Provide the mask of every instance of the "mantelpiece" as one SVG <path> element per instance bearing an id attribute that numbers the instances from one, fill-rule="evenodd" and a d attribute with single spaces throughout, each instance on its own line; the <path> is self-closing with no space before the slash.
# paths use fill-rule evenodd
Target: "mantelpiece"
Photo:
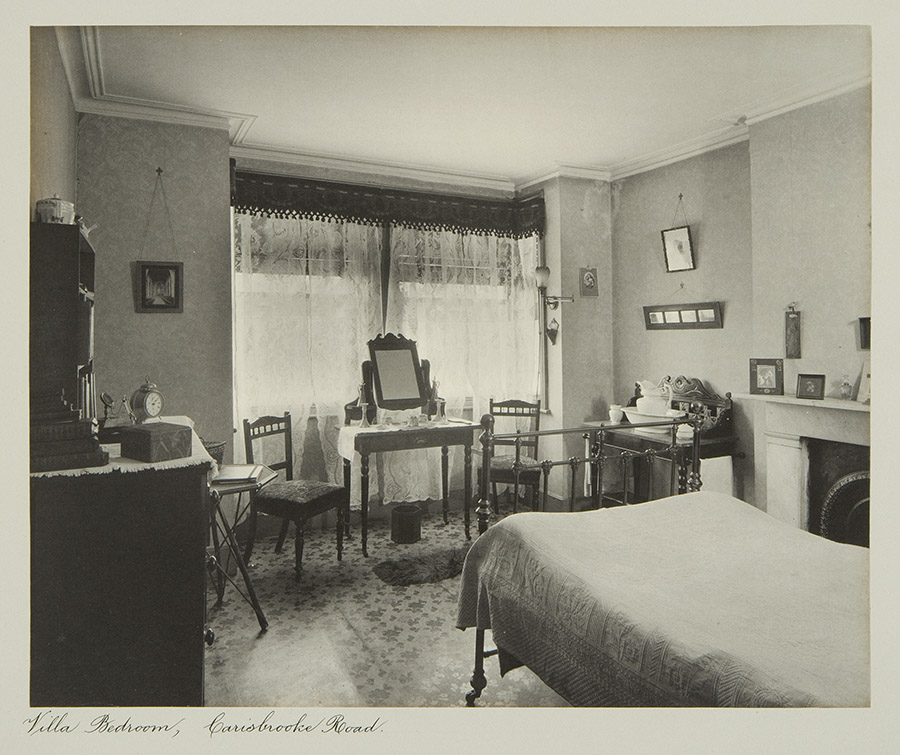
<path id="1" fill-rule="evenodd" d="M 870 405 L 853 401 L 827 398 L 820 400 L 799 399 L 793 396 L 780 396 L 736 394 L 734 400 L 749 400 L 765 404 L 764 444 L 757 443 L 757 458 L 764 454 L 765 470 L 766 509 L 769 514 L 803 529 L 809 529 L 809 502 L 807 485 L 808 467 L 807 438 L 865 446 L 870 446 Z"/>
<path id="2" fill-rule="evenodd" d="M 776 404 L 790 404 L 810 408 L 818 408 L 870 413 L 871 405 L 854 401 L 829 398 L 821 399 L 804 399 L 793 396 L 780 396 L 757 394 L 746 394 L 736 393 L 731 396 L 736 399 L 760 401 Z"/>

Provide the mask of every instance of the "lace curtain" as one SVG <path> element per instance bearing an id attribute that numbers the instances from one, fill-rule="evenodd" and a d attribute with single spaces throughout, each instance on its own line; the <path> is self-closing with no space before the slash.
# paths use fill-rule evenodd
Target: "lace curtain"
<path id="1" fill-rule="evenodd" d="M 290 411 L 294 422 L 295 474 L 318 477 L 323 466 L 330 481 L 343 482 L 342 461 L 336 446 L 345 404 L 356 397 L 361 364 L 368 356 L 366 342 L 385 330 L 417 340 L 419 356 L 429 360 L 450 414 L 461 415 L 470 398 L 475 419 L 487 410 L 489 397 L 532 397 L 537 394 L 538 362 L 537 293 L 532 275 L 538 259 L 538 236 L 517 238 L 444 230 L 423 230 L 392 224 L 387 321 L 382 329 L 381 261 L 383 228 L 377 225 L 296 217 L 275 217 L 236 210 L 234 218 L 234 290 L 235 416 L 240 419 Z M 440 450 L 378 454 L 373 471 L 372 495 L 394 501 L 440 498 Z M 461 455 L 451 450 L 451 488 L 462 487 Z M 318 442 L 308 442 L 307 426 L 311 421 L 318 430 Z M 237 442 L 234 456 L 242 459 L 242 442 Z M 354 486 L 352 501 L 355 507 L 359 495 Z"/>
<path id="2" fill-rule="evenodd" d="M 336 448 L 337 431 L 343 422 L 343 405 L 357 396 L 361 362 L 368 358 L 366 342 L 381 330 L 381 228 L 348 222 L 273 217 L 237 212 L 234 216 L 234 293 L 235 415 L 239 420 L 290 411 L 294 427 L 295 473 L 300 477 L 305 466 L 325 466 L 331 480 L 342 480 L 342 464 Z M 316 416 L 321 446 L 313 451 L 320 459 L 303 459 L 307 423 Z M 243 442 L 235 443 L 235 457 L 242 458 Z"/>
<path id="3" fill-rule="evenodd" d="M 477 419 L 487 410 L 490 397 L 533 399 L 538 393 L 539 334 L 537 325 L 539 301 L 533 271 L 538 263 L 539 239 L 537 235 L 518 238 L 440 230 L 423 230 L 393 224 L 391 231 L 391 258 L 386 327 L 417 341 L 419 354 L 431 361 L 433 378 L 438 379 L 440 395 L 447 400 L 448 412 L 459 415 L 468 399 L 472 399 L 472 416 Z"/>

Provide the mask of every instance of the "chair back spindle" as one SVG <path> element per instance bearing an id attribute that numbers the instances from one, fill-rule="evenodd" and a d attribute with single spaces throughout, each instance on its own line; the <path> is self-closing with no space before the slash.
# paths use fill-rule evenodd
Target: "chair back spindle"
<path id="1" fill-rule="evenodd" d="M 532 509 L 537 504 L 540 481 L 540 471 L 536 468 L 523 471 L 519 465 L 538 462 L 538 436 L 532 433 L 540 432 L 540 399 L 533 402 L 517 399 L 498 401 L 490 398 L 489 413 L 492 418 L 499 418 L 515 424 L 514 435 L 496 440 L 495 446 L 511 449 L 512 453 L 500 451 L 492 460 L 490 469 L 492 498 L 495 513 L 499 513 L 499 504 L 497 492 L 497 483 L 512 485 L 513 512 L 517 510 L 520 485 L 530 491 Z M 504 430 L 500 429 L 500 434 L 504 434 Z"/>
<path id="2" fill-rule="evenodd" d="M 264 438 L 281 435 L 283 439 L 283 449 L 284 458 L 278 461 L 262 460 L 273 471 L 284 471 L 284 480 L 293 480 L 293 453 L 291 416 L 288 411 L 282 417 L 270 416 L 264 416 L 252 422 L 244 419 L 244 432 L 245 454 L 247 463 L 256 463 L 254 448 L 254 441 L 262 442 Z"/>

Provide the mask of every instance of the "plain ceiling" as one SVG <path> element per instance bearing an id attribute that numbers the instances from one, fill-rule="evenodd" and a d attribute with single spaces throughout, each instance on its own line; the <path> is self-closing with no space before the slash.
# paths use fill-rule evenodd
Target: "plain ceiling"
<path id="1" fill-rule="evenodd" d="M 622 174 L 632 166 L 739 136 L 755 120 L 865 84 L 871 80 L 870 29 L 862 26 L 724 27 L 189 27 L 70 27 L 60 34 L 79 34 L 67 66 L 78 109 L 91 110 L 105 105 L 223 120 L 229 126 L 233 147 L 302 157 L 335 158 L 403 168 L 437 170 L 518 182 L 560 165 Z"/>

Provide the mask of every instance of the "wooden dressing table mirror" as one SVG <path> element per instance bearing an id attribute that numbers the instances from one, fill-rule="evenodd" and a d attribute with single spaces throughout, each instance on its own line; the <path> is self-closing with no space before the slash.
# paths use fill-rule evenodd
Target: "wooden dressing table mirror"
<path id="1" fill-rule="evenodd" d="M 427 360 L 422 363 L 418 358 L 416 342 L 394 334 L 389 333 L 368 342 L 375 402 L 378 407 L 393 410 L 425 408 L 430 399 L 429 380 L 426 374 L 429 368 Z"/>
<path id="2" fill-rule="evenodd" d="M 363 362 L 361 394 L 360 398 L 364 398 L 368 423 L 375 424 L 377 417 L 377 409 L 399 410 L 419 408 L 430 417 L 436 410 L 430 386 L 430 362 L 426 359 L 419 360 L 415 341 L 406 338 L 401 334 L 386 333 L 367 342 L 370 359 Z M 345 405 L 345 424 L 363 419 L 359 398 Z"/>

